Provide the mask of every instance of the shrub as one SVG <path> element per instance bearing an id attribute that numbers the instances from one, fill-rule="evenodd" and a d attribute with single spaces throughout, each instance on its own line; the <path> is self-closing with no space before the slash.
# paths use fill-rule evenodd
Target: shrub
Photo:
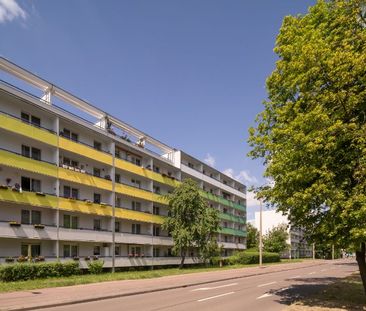
<path id="1" fill-rule="evenodd" d="M 89 272 L 92 274 L 99 274 L 103 272 L 103 269 L 104 261 L 100 260 L 94 260 L 89 262 L 88 261 Z"/>
<path id="2" fill-rule="evenodd" d="M 63 276 L 69 276 L 79 274 L 80 270 L 78 262 L 67 262 L 63 263 L 59 262 L 55 262 L 53 263 L 19 263 L 0 266 L 0 280 L 7 282 L 12 281 L 28 280 L 30 279 L 43 278 Z"/>
<path id="3" fill-rule="evenodd" d="M 242 252 L 237 252 L 233 255 L 229 257 L 228 258 L 228 262 L 230 265 L 239 264 L 255 264 L 259 263 L 259 252 L 253 251 L 247 252 L 249 251 L 240 251 Z M 279 254 L 275 253 L 263 252 L 263 254 L 262 259 L 263 263 L 278 262 L 280 261 L 280 257 Z"/>

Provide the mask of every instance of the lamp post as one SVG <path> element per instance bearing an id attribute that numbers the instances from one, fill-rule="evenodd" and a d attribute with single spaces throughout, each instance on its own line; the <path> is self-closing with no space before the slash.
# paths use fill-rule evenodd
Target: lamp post
<path id="1" fill-rule="evenodd" d="M 260 221 L 259 228 L 260 226 L 259 235 L 259 266 L 262 267 L 262 251 L 263 247 L 262 240 L 262 198 L 259 199 L 260 207 Z"/>

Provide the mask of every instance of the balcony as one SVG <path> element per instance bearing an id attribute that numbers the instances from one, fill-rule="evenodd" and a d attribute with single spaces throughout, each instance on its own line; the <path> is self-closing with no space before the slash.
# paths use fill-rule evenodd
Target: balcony
<path id="1" fill-rule="evenodd" d="M 202 190 L 201 193 L 201 195 L 205 198 L 210 200 L 221 204 L 227 206 L 237 209 L 241 211 L 245 211 L 246 209 L 246 207 L 242 205 L 240 205 L 232 201 L 228 200 L 224 198 Z"/>
<path id="2" fill-rule="evenodd" d="M 172 187 L 177 187 L 180 183 L 180 182 L 168 176 L 163 176 L 163 175 L 137 165 L 125 160 L 116 157 L 115 160 L 115 164 L 116 168 L 118 168 L 135 174 L 141 176 L 148 178 L 161 183 L 166 184 Z"/>
<path id="3" fill-rule="evenodd" d="M 109 154 L 105 152 L 97 150 L 94 148 L 85 144 L 83 144 L 80 142 L 76 142 L 65 138 L 60 136 L 59 139 L 59 148 L 65 150 L 81 155 L 102 163 L 112 166 L 113 162 L 113 160 L 112 155 Z"/>
<path id="4" fill-rule="evenodd" d="M 245 245 L 241 243 L 225 242 L 218 242 L 218 245 L 222 245 L 224 249 L 234 249 L 241 250 L 246 249 Z"/>
<path id="5" fill-rule="evenodd" d="M 0 149 L 0 164 L 10 167 L 40 174 L 57 178 L 57 165 L 43 161 L 40 161 L 29 158 L 8 150 Z"/>
<path id="6" fill-rule="evenodd" d="M 162 196 L 146 190 L 124 184 L 116 183 L 115 186 L 115 192 L 123 194 L 132 197 L 134 197 L 142 199 L 159 203 L 163 204 L 167 204 L 167 201 Z"/>
<path id="7" fill-rule="evenodd" d="M 239 229 L 227 228 L 221 227 L 218 232 L 221 233 L 231 235 L 243 237 L 246 237 L 247 234 L 246 231 L 238 230 Z"/>
<path id="8" fill-rule="evenodd" d="M 4 112 L 0 112 L 0 128 L 4 129 L 11 132 L 33 139 L 56 147 L 57 145 L 57 137 L 53 131 L 45 128 L 39 127 L 23 121 L 19 118 L 11 115 Z"/>
<path id="9" fill-rule="evenodd" d="M 246 223 L 245 221 L 245 217 L 242 217 L 234 215 L 224 213 L 220 213 L 219 216 L 220 219 L 226 220 L 239 223 L 241 224 L 245 224 Z"/>
<path id="10" fill-rule="evenodd" d="M 0 236 L 3 238 L 23 238 L 27 239 L 50 240 L 57 240 L 57 228 L 54 226 L 46 226 L 42 229 L 37 229 L 32 225 L 27 225 L 23 224 L 19 226 L 15 227 L 14 226 L 10 226 L 8 221 L 0 221 Z"/>

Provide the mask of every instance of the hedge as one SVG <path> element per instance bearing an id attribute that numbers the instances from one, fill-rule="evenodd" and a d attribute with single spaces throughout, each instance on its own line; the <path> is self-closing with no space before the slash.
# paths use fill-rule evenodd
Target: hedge
<path id="1" fill-rule="evenodd" d="M 0 280 L 7 282 L 14 281 L 28 280 L 32 279 L 53 277 L 68 276 L 80 274 L 81 270 L 80 270 L 78 262 L 53 262 L 51 263 L 20 263 L 5 265 L 0 265 Z"/>
<path id="2" fill-rule="evenodd" d="M 259 252 L 253 251 L 240 251 L 242 252 L 237 252 L 233 255 L 227 258 L 228 264 L 232 265 L 235 264 L 255 264 L 259 263 Z M 280 255 L 277 253 L 263 252 L 262 261 L 264 263 L 276 262 L 280 262 Z"/>

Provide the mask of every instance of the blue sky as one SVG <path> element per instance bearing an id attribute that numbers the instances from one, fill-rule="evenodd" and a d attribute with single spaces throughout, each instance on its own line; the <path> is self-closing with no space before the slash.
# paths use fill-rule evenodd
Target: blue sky
<path id="1" fill-rule="evenodd" d="M 276 37 L 284 16 L 304 13 L 316 0 L 281 0 L 231 1 L 217 0 L 172 0 L 68 1 L 30 0 L 26 1 L 0 0 L 0 54 L 12 61 L 90 102 L 173 147 L 180 149 L 225 171 L 249 185 L 258 185 L 264 182 L 262 176 L 263 167 L 259 161 L 253 161 L 245 156 L 249 150 L 247 143 L 248 128 L 253 125 L 256 114 L 262 110 L 262 101 L 266 99 L 265 80 L 274 67 L 276 56 L 273 52 Z M 248 219 L 252 218 L 258 203 L 248 194 Z"/>

